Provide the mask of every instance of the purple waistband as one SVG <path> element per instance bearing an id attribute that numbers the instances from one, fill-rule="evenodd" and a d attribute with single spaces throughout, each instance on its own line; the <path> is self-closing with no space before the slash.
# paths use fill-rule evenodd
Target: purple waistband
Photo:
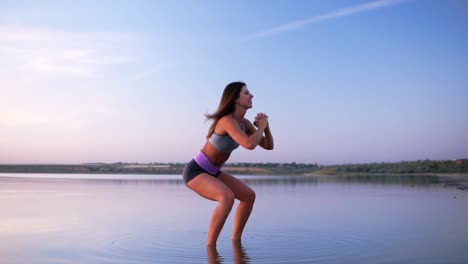
<path id="1" fill-rule="evenodd" d="M 201 151 L 199 151 L 197 155 L 194 157 L 194 161 L 202 168 L 208 172 L 210 174 L 215 174 L 219 172 L 220 170 L 220 168 L 213 165 L 209 160 L 205 154 Z"/>

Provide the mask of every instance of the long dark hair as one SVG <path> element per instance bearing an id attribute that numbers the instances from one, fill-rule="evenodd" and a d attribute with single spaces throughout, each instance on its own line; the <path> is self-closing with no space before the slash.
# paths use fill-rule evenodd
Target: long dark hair
<path id="1" fill-rule="evenodd" d="M 213 121 L 208 132 L 207 137 L 208 138 L 213 134 L 217 124 L 220 119 L 224 116 L 234 112 L 235 108 L 235 101 L 239 98 L 242 87 L 247 85 L 243 82 L 232 82 L 227 85 L 224 90 L 222 96 L 220 103 L 217 110 L 213 114 L 206 113 L 205 115 L 208 120 L 213 120 Z"/>

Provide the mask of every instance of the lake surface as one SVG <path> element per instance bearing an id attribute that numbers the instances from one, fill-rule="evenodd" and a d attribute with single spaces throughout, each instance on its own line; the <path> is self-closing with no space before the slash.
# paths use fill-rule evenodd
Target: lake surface
<path id="1" fill-rule="evenodd" d="M 242 244 L 232 244 L 230 238 L 234 209 L 228 219 L 215 248 L 205 246 L 207 227 L 215 203 L 201 198 L 186 187 L 178 176 L 162 175 L 0 174 L 0 264 L 48 263 L 283 263 L 468 263 L 468 191 L 446 182 L 435 176 L 315 177 L 277 176 L 238 176 L 256 191 L 257 198 L 254 210 L 244 232 Z"/>

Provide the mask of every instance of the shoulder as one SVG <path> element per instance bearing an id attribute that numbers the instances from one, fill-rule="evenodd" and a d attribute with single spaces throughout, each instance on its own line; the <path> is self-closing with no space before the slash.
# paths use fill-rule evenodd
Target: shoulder
<path id="1" fill-rule="evenodd" d="M 230 125 L 234 123 L 235 123 L 235 122 L 234 118 L 230 115 L 226 115 L 222 117 L 221 117 L 218 122 L 218 125 L 224 126 L 225 125 Z"/>
<path id="2" fill-rule="evenodd" d="M 221 135 L 225 134 L 228 130 L 232 129 L 235 125 L 235 121 L 232 117 L 231 115 L 225 115 L 219 119 L 216 126 L 215 131 L 217 134 Z"/>

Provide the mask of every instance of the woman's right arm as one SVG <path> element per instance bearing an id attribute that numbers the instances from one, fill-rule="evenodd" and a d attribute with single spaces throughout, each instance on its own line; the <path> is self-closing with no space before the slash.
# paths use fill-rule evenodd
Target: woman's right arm
<path id="1" fill-rule="evenodd" d="M 240 127 L 238 123 L 234 119 L 229 117 L 225 117 L 221 124 L 222 126 L 231 137 L 235 141 L 240 145 L 247 149 L 252 150 L 256 148 L 259 144 L 263 137 L 263 133 L 268 125 L 268 118 L 266 117 L 259 119 L 258 124 L 258 128 L 249 135 L 244 132 Z"/>

